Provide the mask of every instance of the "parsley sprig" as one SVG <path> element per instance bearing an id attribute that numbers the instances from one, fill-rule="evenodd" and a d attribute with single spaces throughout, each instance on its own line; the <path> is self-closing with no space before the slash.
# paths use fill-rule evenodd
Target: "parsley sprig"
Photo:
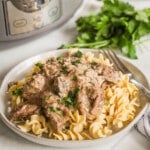
<path id="1" fill-rule="evenodd" d="M 75 43 L 63 45 L 62 47 L 65 48 L 79 47 L 82 48 L 92 48 L 99 49 L 105 47 L 112 47 L 112 48 L 120 50 L 122 54 L 126 55 L 128 57 L 133 59 L 137 58 L 135 41 L 139 40 L 141 37 L 149 33 L 150 33 L 150 8 L 148 8 L 141 10 L 136 11 L 134 7 L 128 3 L 124 2 L 120 0 L 101 0 L 103 1 L 103 5 L 100 10 L 99 13 L 92 15 L 84 17 L 80 17 L 77 21 L 77 27 L 78 35 Z"/>

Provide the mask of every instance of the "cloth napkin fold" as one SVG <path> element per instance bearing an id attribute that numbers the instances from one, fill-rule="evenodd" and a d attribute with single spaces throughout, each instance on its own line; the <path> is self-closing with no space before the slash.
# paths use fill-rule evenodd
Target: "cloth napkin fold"
<path id="1" fill-rule="evenodd" d="M 138 122 L 135 126 L 135 127 L 139 133 L 140 133 L 145 136 L 149 141 L 150 139 L 150 103 L 146 112 Z"/>

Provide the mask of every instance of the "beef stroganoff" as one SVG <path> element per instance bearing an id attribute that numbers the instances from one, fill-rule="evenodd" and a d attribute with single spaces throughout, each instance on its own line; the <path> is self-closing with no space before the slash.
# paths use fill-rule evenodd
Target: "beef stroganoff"
<path id="1" fill-rule="evenodd" d="M 82 140 L 106 137 L 120 130 L 133 120 L 140 105 L 138 95 L 139 91 L 135 85 L 130 82 L 128 76 L 114 69 L 113 64 L 110 63 L 108 59 L 105 59 L 101 53 L 97 56 L 90 52 L 84 53 L 80 50 L 76 49 L 77 50 L 69 50 L 66 56 L 52 57 L 45 61 L 37 62 L 22 80 L 11 82 L 8 86 L 8 92 L 10 99 L 10 104 L 11 110 L 8 117 L 21 131 L 30 133 L 39 136 L 61 140 Z"/>

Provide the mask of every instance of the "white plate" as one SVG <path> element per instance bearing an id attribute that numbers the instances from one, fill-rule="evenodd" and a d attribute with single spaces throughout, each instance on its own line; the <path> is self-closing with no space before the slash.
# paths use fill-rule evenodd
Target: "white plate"
<path id="1" fill-rule="evenodd" d="M 113 143 L 118 140 L 126 134 L 140 118 L 144 113 L 146 109 L 147 105 L 147 100 L 145 96 L 143 95 L 141 100 L 142 104 L 142 107 L 140 112 L 130 124 L 119 132 L 108 137 L 104 138 L 91 140 L 75 141 L 61 141 L 39 137 L 36 136 L 28 133 L 25 133 L 21 131 L 12 123 L 8 120 L 6 116 L 7 112 L 7 106 L 8 98 L 6 93 L 8 84 L 9 82 L 17 80 L 22 79 L 24 76 L 30 69 L 35 63 L 43 59 L 50 58 L 48 57 L 56 56 L 56 57 L 63 54 L 67 52 L 67 50 L 53 50 L 55 51 L 46 52 L 30 58 L 22 62 L 12 69 L 5 77 L 2 83 L 0 90 L 0 114 L 1 118 L 6 125 L 15 132 L 21 136 L 31 141 L 36 143 L 50 146 L 61 147 L 75 147 L 92 146 L 99 145 L 105 147 L 111 143 Z M 148 87 L 148 83 L 144 75 L 134 66 L 130 63 L 122 59 L 125 64 L 131 69 L 139 81 L 147 87 Z M 83 52 L 91 51 L 95 53 L 98 53 L 98 51 L 87 49 L 83 49 Z"/>

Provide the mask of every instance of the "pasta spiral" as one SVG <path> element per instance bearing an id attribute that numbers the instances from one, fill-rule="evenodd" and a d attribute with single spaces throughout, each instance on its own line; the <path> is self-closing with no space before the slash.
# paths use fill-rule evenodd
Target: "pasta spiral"
<path id="1" fill-rule="evenodd" d="M 32 132 L 36 135 L 40 135 L 40 137 L 43 133 L 47 133 L 48 131 L 45 119 L 43 116 L 39 115 L 32 115 L 30 118 L 30 120 L 26 120 L 25 124 L 23 125 L 18 125 L 19 128 L 24 132 Z"/>
<path id="2" fill-rule="evenodd" d="M 86 128 L 87 124 L 86 120 L 86 116 L 84 115 L 80 115 L 78 111 L 73 112 L 75 113 L 70 113 L 71 120 L 71 124 L 69 130 L 65 131 L 67 132 L 59 131 L 57 132 L 59 133 L 55 133 L 53 134 L 56 139 L 63 140 L 82 140 L 88 138 L 87 134 L 83 132 L 84 128 Z"/>

